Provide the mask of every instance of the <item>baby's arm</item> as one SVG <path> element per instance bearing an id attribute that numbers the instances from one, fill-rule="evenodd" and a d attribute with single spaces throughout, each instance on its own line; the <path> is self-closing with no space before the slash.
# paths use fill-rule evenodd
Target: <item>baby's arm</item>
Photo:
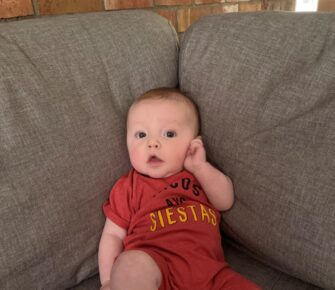
<path id="1" fill-rule="evenodd" d="M 191 142 L 189 150 L 184 163 L 184 167 L 194 175 L 200 183 L 206 194 L 209 200 L 216 209 L 220 211 L 228 210 L 233 205 L 234 199 L 234 195 L 233 186 L 230 178 L 217 169 L 208 162 L 206 160 L 206 154 L 204 146 L 200 136 Z"/>
<path id="2" fill-rule="evenodd" d="M 98 256 L 99 262 L 99 268 L 101 285 L 105 285 L 110 279 L 111 270 L 114 263 L 115 258 L 123 251 L 123 240 L 127 234 L 126 230 L 120 227 L 113 222 L 107 218 L 105 224 L 101 238 L 99 246 L 99 252 Z M 103 289 L 109 289 L 109 287 L 103 287 Z"/>

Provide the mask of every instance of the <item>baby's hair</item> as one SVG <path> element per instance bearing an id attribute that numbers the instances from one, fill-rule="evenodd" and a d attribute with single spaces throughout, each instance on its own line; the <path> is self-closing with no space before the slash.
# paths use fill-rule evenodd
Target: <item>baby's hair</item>
<path id="1" fill-rule="evenodd" d="M 133 105 L 145 100 L 155 99 L 158 100 L 162 99 L 163 100 L 173 100 L 182 101 L 186 103 L 192 110 L 195 116 L 196 120 L 196 127 L 197 135 L 200 135 L 200 115 L 198 107 L 196 103 L 189 97 L 186 94 L 175 88 L 171 88 L 161 87 L 163 88 L 158 88 L 150 90 L 140 96 L 134 100 Z"/>

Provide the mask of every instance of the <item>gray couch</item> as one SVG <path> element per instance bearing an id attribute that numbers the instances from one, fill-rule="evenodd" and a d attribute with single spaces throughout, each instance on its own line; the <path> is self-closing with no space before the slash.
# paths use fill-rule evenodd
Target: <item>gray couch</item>
<path id="1" fill-rule="evenodd" d="M 174 87 L 178 85 L 200 105 L 202 118 L 202 134 L 208 150 L 208 158 L 234 179 L 236 201 L 233 208 L 222 215 L 222 232 L 226 258 L 232 267 L 260 285 L 264 289 L 335 289 L 335 18 L 333 14 L 255 13 L 222 15 L 203 18 L 186 32 L 180 44 L 173 28 L 160 16 L 148 11 L 123 11 L 49 17 L 0 24 L 0 289 L 99 289 L 97 250 L 104 219 L 101 206 L 116 179 L 130 168 L 125 145 L 125 116 L 127 108 L 135 97 L 147 90 L 163 86 Z"/>

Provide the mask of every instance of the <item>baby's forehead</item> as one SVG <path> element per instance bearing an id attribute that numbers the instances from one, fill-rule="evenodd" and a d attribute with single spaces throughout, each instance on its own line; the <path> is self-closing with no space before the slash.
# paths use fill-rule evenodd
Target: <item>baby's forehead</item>
<path id="1" fill-rule="evenodd" d="M 148 122 L 171 122 L 173 121 L 181 123 L 192 123 L 196 124 L 196 117 L 191 108 L 187 103 L 179 100 L 171 100 L 153 99 L 148 100 L 143 100 L 132 105 L 128 113 L 127 123 L 131 123 Z"/>
<path id="2" fill-rule="evenodd" d="M 128 112 L 128 115 L 137 111 L 154 110 L 157 108 L 162 109 L 167 109 L 178 110 L 185 113 L 185 115 L 192 111 L 192 107 L 191 103 L 188 102 L 187 99 L 177 98 L 168 98 L 170 99 L 164 98 L 152 98 L 148 99 L 145 99 L 137 101 L 134 102 L 131 106 Z"/>
<path id="3" fill-rule="evenodd" d="M 144 99 L 133 103 L 128 112 L 127 121 L 127 129 L 135 127 L 140 124 L 144 125 L 145 124 L 155 122 L 153 123 L 159 122 L 160 124 L 170 122 L 173 120 L 179 124 L 185 124 L 194 130 L 196 136 L 199 132 L 199 120 L 196 108 L 192 103 L 186 99 L 178 98 L 169 99 L 157 98 Z"/>

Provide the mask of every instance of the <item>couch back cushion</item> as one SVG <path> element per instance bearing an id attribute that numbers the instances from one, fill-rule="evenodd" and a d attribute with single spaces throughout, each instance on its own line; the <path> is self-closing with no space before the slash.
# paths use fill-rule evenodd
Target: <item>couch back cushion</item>
<path id="1" fill-rule="evenodd" d="M 129 168 L 125 142 L 125 117 L 127 108 L 134 97 L 152 88 L 163 86 L 175 87 L 177 83 L 178 51 L 176 34 L 165 19 L 151 12 L 141 11 L 124 11 L 50 17 L 0 24 L 0 225 L 0 284 L 2 289 L 65 289 L 97 272 L 97 249 L 104 221 L 102 206 L 114 181 Z"/>
<path id="2" fill-rule="evenodd" d="M 335 14 L 299 14 L 279 12 L 214 15 L 203 19 L 186 32 L 181 45 L 180 60 L 180 87 L 199 104 L 202 117 L 203 134 L 210 160 L 232 177 L 235 186 L 236 200 L 234 207 L 223 215 L 222 229 L 243 249 L 269 265 L 302 279 L 328 289 L 335 289 L 335 150 Z"/>

